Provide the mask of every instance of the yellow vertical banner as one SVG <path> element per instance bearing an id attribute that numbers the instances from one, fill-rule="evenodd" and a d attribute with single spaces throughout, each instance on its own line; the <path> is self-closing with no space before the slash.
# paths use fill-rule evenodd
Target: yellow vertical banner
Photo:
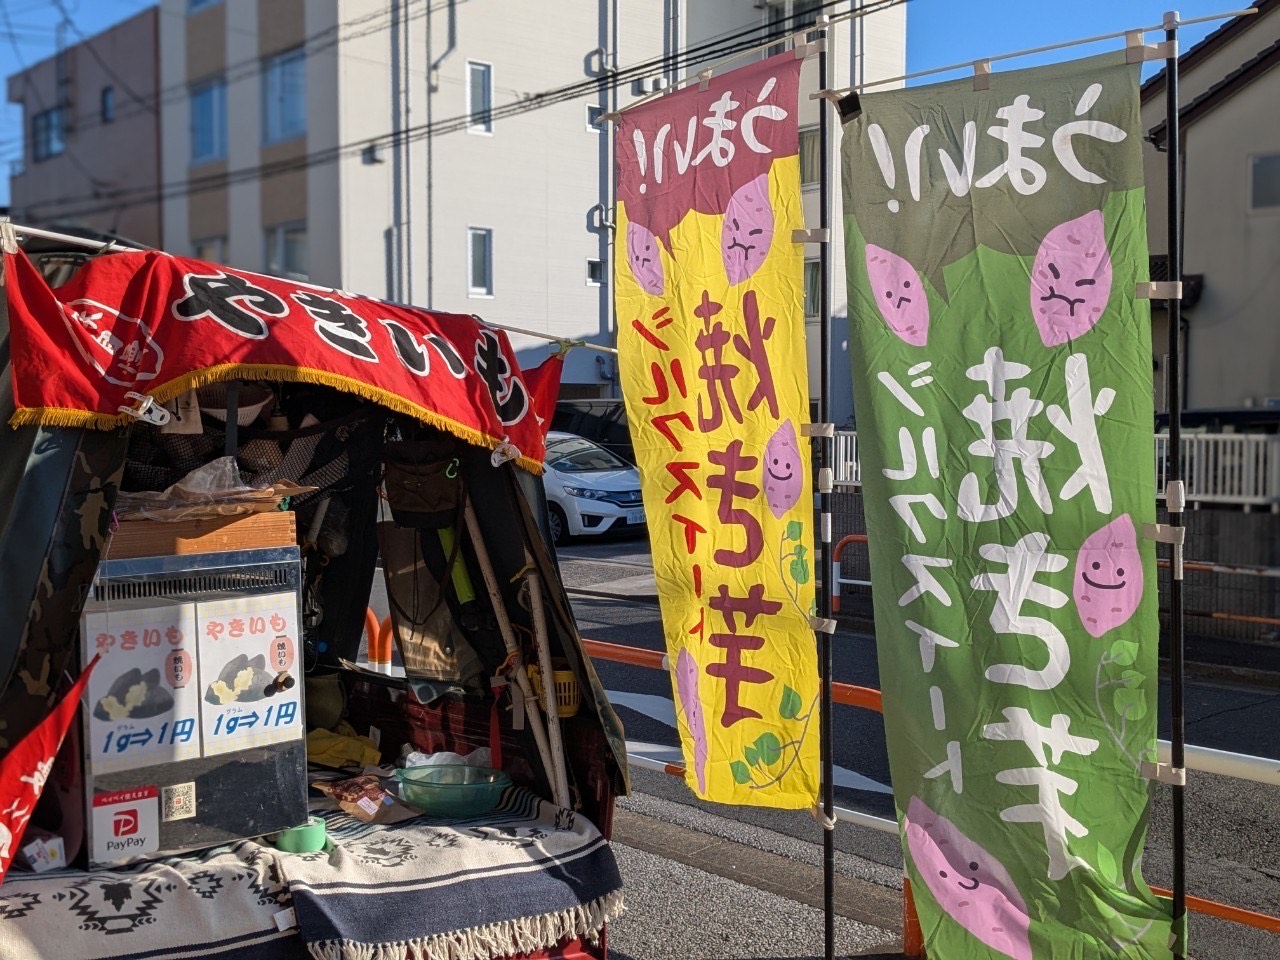
<path id="1" fill-rule="evenodd" d="M 625 112 L 617 124 L 616 306 L 622 387 L 640 471 L 688 784 L 700 798 L 721 802 L 794 809 L 814 806 L 819 788 L 819 691 L 814 634 L 810 622 L 815 594 L 809 442 L 804 436 L 809 401 L 804 326 L 803 245 L 793 242 L 793 231 L 803 229 L 796 116 L 800 61 L 784 53 Z"/>

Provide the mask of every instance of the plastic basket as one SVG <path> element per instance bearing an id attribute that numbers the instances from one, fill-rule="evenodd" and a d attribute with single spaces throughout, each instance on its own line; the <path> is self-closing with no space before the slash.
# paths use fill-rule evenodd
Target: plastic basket
<path id="1" fill-rule="evenodd" d="M 558 717 L 565 718 L 574 716 L 579 712 L 580 700 L 580 691 L 576 677 L 565 662 L 553 662 L 553 671 Z M 527 667 L 530 681 L 534 692 L 541 702 L 544 698 L 540 669 L 534 664 Z"/>

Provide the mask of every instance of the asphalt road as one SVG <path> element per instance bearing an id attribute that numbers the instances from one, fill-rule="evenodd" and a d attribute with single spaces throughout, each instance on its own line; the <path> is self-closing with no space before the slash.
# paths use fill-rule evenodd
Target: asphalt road
<path id="1" fill-rule="evenodd" d="M 1280 789 L 1192 771 L 1186 792 L 1188 887 L 1191 894 L 1274 915 L 1280 915 Z M 651 568 L 645 540 L 582 541 L 559 550 L 562 572 L 584 637 L 659 650 L 663 643 L 657 604 L 635 596 L 634 584 Z M 1196 681 L 1185 687 L 1188 743 L 1257 756 L 1280 758 L 1280 686 L 1253 688 Z M 711 805 L 696 800 L 679 779 L 642 771 L 633 778 L 637 801 L 669 804 L 668 813 L 685 809 L 715 817 L 718 822 L 798 840 L 802 856 L 813 856 L 821 833 L 811 816 L 800 814 Z M 629 740 L 676 746 L 678 741 L 674 728 L 652 717 L 655 698 L 671 700 L 670 682 L 662 672 L 598 661 L 596 665 L 605 686 L 646 709 L 618 706 Z M 837 705 L 834 712 L 835 764 L 882 784 L 890 784 L 882 723 L 878 714 Z M 1203 960 L 1280 957 L 1280 936 L 1192 914 L 1190 955 Z M 896 837 L 843 823 L 836 830 L 836 847 L 844 856 L 841 869 L 889 888 L 898 883 L 902 860 Z M 834 642 L 834 680 L 878 687 L 874 637 L 841 630 Z M 1168 887 L 1171 881 L 1169 788 L 1156 786 L 1144 872 L 1150 883 Z M 837 787 L 837 804 L 884 817 L 893 817 L 891 797 L 875 790 Z M 692 956 L 696 954 L 648 952 L 655 921 L 650 917 L 637 957 Z M 1162 684 L 1161 737 L 1167 737 L 1168 682 Z M 622 952 L 628 931 L 626 918 L 618 924 L 616 948 Z M 782 953 L 722 953 L 718 956 L 778 956 Z M 624 581 L 624 589 L 609 595 L 616 582 Z"/>

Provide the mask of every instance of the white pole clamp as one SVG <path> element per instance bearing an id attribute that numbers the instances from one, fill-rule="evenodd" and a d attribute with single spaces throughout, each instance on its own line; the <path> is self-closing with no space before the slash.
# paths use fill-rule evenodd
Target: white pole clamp
<path id="1" fill-rule="evenodd" d="M 1175 767 L 1170 764 L 1156 763 L 1144 760 L 1141 764 L 1141 773 L 1147 779 L 1171 785 L 1185 786 L 1187 781 L 1185 767 Z"/>
<path id="2" fill-rule="evenodd" d="M 153 397 L 131 391 L 126 394 L 126 398 L 136 401 L 134 406 L 118 406 L 119 413 L 156 426 L 164 426 L 171 420 L 171 414 L 163 405 L 156 403 Z"/>
<path id="3" fill-rule="evenodd" d="M 1176 527 L 1165 524 L 1145 523 L 1143 527 L 1143 534 L 1144 538 L 1158 542 L 1182 546 L 1185 541 L 1185 527 Z"/>
<path id="4" fill-rule="evenodd" d="M 801 425 L 801 436 L 810 437 L 823 437 L 832 438 L 835 434 L 835 427 L 834 423 L 810 423 Z"/>
<path id="5" fill-rule="evenodd" d="M 1135 299 L 1168 300 L 1183 300 L 1183 286 L 1182 281 L 1149 281 L 1137 284 L 1135 294 Z"/>
<path id="6" fill-rule="evenodd" d="M 829 241 L 829 237 L 830 231 L 825 228 L 820 229 L 799 229 L 793 230 L 792 239 L 792 243 L 825 243 Z"/>

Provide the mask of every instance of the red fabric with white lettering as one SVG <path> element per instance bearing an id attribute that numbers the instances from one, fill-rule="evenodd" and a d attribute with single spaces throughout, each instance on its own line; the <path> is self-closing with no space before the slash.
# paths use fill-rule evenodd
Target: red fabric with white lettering
<path id="1" fill-rule="evenodd" d="M 85 685 L 99 658 L 95 656 L 66 695 L 39 725 L 24 737 L 0 762 L 0 880 L 2 880 L 18 849 L 28 822 L 41 794 L 63 740 L 75 717 Z"/>
<path id="2" fill-rule="evenodd" d="M 240 378 L 320 383 L 351 392 L 490 448 L 507 438 L 520 452 L 522 466 L 538 471 L 544 454 L 544 432 L 507 336 L 471 316 L 437 313 L 155 252 L 129 252 L 96 258 L 67 284 L 52 291 L 24 253 L 5 255 L 16 413 L 11 423 L 109 428 L 124 422 L 119 408 L 134 406 L 130 391 L 164 402 L 202 384 Z"/>

